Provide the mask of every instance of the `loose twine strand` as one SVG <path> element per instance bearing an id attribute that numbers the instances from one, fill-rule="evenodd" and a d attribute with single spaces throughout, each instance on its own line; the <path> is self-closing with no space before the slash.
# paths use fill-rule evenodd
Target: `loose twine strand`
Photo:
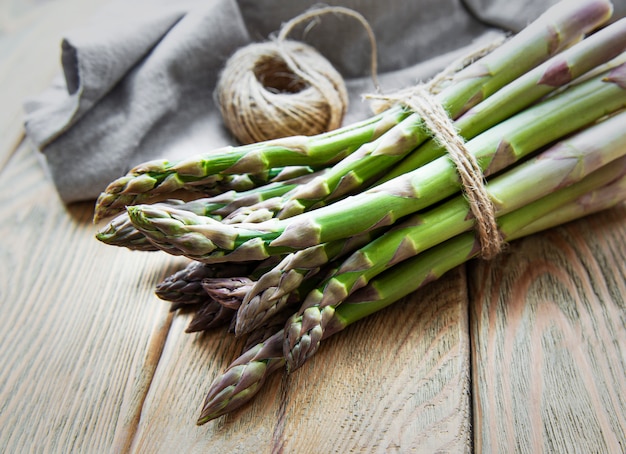
<path id="1" fill-rule="evenodd" d="M 316 19 L 320 16 L 328 14 L 336 14 L 348 16 L 358 21 L 364 28 L 368 36 L 371 54 L 370 59 L 370 68 L 371 76 L 377 92 L 380 90 L 377 74 L 377 70 L 378 54 L 376 38 L 373 30 L 366 18 L 359 13 L 349 8 L 338 6 L 331 6 L 329 7 L 320 7 L 312 9 L 297 16 L 284 24 L 276 38 L 276 43 L 280 45 L 284 42 L 295 27 L 300 24 L 311 19 Z M 300 73 L 298 66 L 292 59 L 292 56 L 288 53 L 283 54 L 284 60 L 293 63 L 293 70 L 299 76 L 308 81 L 309 73 L 305 71 Z"/>
<path id="2" fill-rule="evenodd" d="M 501 44 L 503 40 L 497 40 L 455 61 L 426 83 L 417 85 L 388 95 L 367 95 L 368 98 L 382 100 L 385 104 L 401 103 L 420 116 L 426 127 L 440 145 L 444 147 L 455 166 L 460 177 L 462 189 L 467 199 L 472 214 L 476 222 L 476 229 L 480 246 L 480 256 L 484 259 L 490 259 L 500 253 L 503 247 L 504 243 L 498 228 L 495 208 L 486 189 L 484 174 L 473 154 L 467 149 L 465 141 L 458 132 L 450 116 L 442 104 L 435 96 L 454 75 L 473 61 L 485 55 Z"/>

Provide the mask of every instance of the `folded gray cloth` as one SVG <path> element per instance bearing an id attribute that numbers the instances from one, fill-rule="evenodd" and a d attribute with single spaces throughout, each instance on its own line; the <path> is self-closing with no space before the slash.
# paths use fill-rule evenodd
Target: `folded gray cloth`
<path id="1" fill-rule="evenodd" d="M 83 28 L 66 33 L 61 50 L 62 74 L 47 91 L 25 102 L 25 127 L 28 136 L 39 149 L 62 200 L 67 203 L 93 199 L 113 180 L 123 175 L 134 165 L 156 158 L 176 159 L 208 151 L 235 142 L 224 128 L 214 101 L 213 92 L 219 72 L 235 50 L 253 41 L 265 40 L 285 22 L 318 3 L 313 1 L 265 0 L 221 0 L 205 1 L 125 0 L 113 3 Z M 556 0 L 465 0 L 467 4 L 454 0 L 345 0 L 325 3 L 349 7 L 361 13 L 372 26 L 378 42 L 380 80 L 383 91 L 388 92 L 429 78 L 475 41 L 489 38 L 499 24 L 516 32 L 551 5 Z M 374 90 L 369 76 L 370 50 L 366 33 L 358 22 L 346 17 L 325 15 L 314 27 L 295 29 L 290 38 L 310 43 L 335 66 L 346 79 L 350 97 L 349 109 L 344 122 L 349 123 L 371 114 L 368 104 L 361 99 L 362 94 Z"/>

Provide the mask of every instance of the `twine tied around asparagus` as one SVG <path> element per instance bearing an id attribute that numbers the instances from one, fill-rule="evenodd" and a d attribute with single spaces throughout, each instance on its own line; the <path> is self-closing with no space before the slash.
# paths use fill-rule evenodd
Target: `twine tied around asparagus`
<path id="1" fill-rule="evenodd" d="M 378 83 L 376 78 L 377 54 L 374 32 L 365 18 L 355 11 L 344 7 L 332 6 L 311 9 L 285 23 L 276 37 L 266 42 L 253 43 L 240 49 L 227 61 L 216 86 L 216 100 L 226 126 L 239 142 L 246 144 L 295 135 L 314 135 L 341 127 L 348 105 L 348 95 L 343 78 L 327 59 L 310 45 L 288 39 L 289 35 L 297 25 L 326 14 L 340 14 L 356 19 L 362 24 L 370 40 L 372 77 L 378 91 Z"/>
<path id="2" fill-rule="evenodd" d="M 455 61 L 427 82 L 388 95 L 370 94 L 365 97 L 383 102 L 376 107 L 383 109 L 394 103 L 401 103 L 419 115 L 435 140 L 446 149 L 449 157 L 455 165 L 461 181 L 462 188 L 476 222 L 476 229 L 481 250 L 480 257 L 487 260 L 500 253 L 504 246 L 504 242 L 498 228 L 495 208 L 485 187 L 485 177 L 476 159 L 468 150 L 463 139 L 458 132 L 452 120 L 442 104 L 435 96 L 442 88 L 446 81 L 472 61 L 490 52 L 503 43 L 503 38 L 494 41 Z"/>

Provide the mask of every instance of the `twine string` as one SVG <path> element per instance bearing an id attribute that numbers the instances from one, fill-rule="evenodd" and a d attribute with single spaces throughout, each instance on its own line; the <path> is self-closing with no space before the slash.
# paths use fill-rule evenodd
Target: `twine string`
<path id="1" fill-rule="evenodd" d="M 332 79 L 320 75 L 311 64 L 304 63 L 295 53 L 286 50 L 284 43 L 288 42 L 287 38 L 294 28 L 300 24 L 327 14 L 344 15 L 356 19 L 363 27 L 367 33 L 371 49 L 370 70 L 376 92 L 381 92 L 377 76 L 377 45 L 375 35 L 369 23 L 363 15 L 349 8 L 338 6 L 330 6 L 326 7 L 315 7 L 291 19 L 282 26 L 274 42 L 281 57 L 291 71 L 298 77 L 317 89 L 326 100 L 330 108 L 330 124 L 339 124 L 343 119 L 347 106 L 347 99 L 343 109 L 335 108 L 337 104 L 334 99 L 330 99 L 327 95 L 333 95 L 337 92 L 337 88 Z"/>
<path id="2" fill-rule="evenodd" d="M 483 172 L 476 158 L 468 149 L 464 140 L 459 133 L 450 116 L 442 104 L 435 96 L 454 75 L 472 62 L 490 52 L 501 44 L 503 40 L 497 40 L 464 56 L 447 67 L 427 83 L 421 84 L 387 95 L 366 95 L 372 99 L 381 100 L 386 104 L 401 103 L 420 116 L 425 126 L 431 133 L 434 140 L 446 149 L 448 156 L 456 167 L 461 183 L 462 190 L 465 195 L 476 223 L 475 227 L 480 245 L 480 256 L 484 259 L 491 259 L 503 250 L 504 243 L 497 224 L 496 211 L 487 191 Z"/>
<path id="3" fill-rule="evenodd" d="M 502 241 L 497 223 L 495 209 L 486 189 L 483 172 L 474 156 L 467 148 L 464 140 L 459 134 L 452 121 L 440 102 L 423 86 L 418 86 L 408 98 L 402 101 L 412 110 L 419 114 L 426 127 L 431 131 L 435 140 L 446 149 L 449 157 L 455 165 L 460 178 L 463 191 L 467 198 L 470 209 L 476 221 L 476 228 L 481 248 L 481 258 L 488 259 L 492 258 L 499 253 L 502 247 Z"/>
<path id="4" fill-rule="evenodd" d="M 371 52 L 370 59 L 370 67 L 371 77 L 377 92 L 381 91 L 377 75 L 378 54 L 377 45 L 375 34 L 371 26 L 365 17 L 356 11 L 346 7 L 336 6 L 329 6 L 327 7 L 317 7 L 309 10 L 291 19 L 282 26 L 275 40 L 279 44 L 287 39 L 287 37 L 293 30 L 298 25 L 306 21 L 319 18 L 320 16 L 328 14 L 343 15 L 350 17 L 358 21 L 366 31 L 370 45 Z M 309 76 L 308 72 L 295 73 L 306 81 Z M 286 57 L 294 63 L 291 55 L 286 53 Z M 294 68 L 294 72 L 299 70 L 296 64 Z"/>
<path id="5" fill-rule="evenodd" d="M 314 135 L 335 129 L 341 126 L 348 107 L 348 95 L 342 75 L 314 47 L 287 38 L 297 25 L 326 14 L 338 14 L 348 16 L 360 22 L 368 34 L 371 46 L 371 65 L 372 77 L 377 93 L 379 89 L 377 74 L 377 51 L 374 33 L 366 19 L 360 14 L 348 8 L 340 7 L 319 7 L 307 11 L 285 23 L 276 36 L 265 42 L 251 44 L 240 49 L 230 58 L 221 74 L 215 91 L 216 101 L 226 126 L 241 143 L 251 143 L 295 135 Z"/>

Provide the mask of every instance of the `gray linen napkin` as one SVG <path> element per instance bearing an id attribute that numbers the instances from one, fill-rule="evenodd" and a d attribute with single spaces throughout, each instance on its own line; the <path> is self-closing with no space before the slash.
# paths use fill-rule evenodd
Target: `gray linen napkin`
<path id="1" fill-rule="evenodd" d="M 285 22 L 318 3 L 313 1 L 265 0 L 217 0 L 207 1 L 117 0 L 82 29 L 68 31 L 61 45 L 61 74 L 47 91 L 25 102 L 25 126 L 27 135 L 40 151 L 61 198 L 66 203 L 93 199 L 113 180 L 123 175 L 134 165 L 156 158 L 177 159 L 236 143 L 224 128 L 213 98 L 214 86 L 224 63 L 236 49 L 253 41 L 265 40 Z M 467 0 L 466 7 L 458 0 L 344 0 L 324 3 L 349 7 L 363 14 L 375 31 L 379 51 L 379 77 L 383 91 L 388 92 L 428 79 L 476 41 L 493 39 L 494 23 L 516 31 L 535 18 L 556 0 Z M 322 16 L 315 26 L 295 29 L 290 38 L 308 42 L 333 63 L 346 79 L 350 95 L 350 105 L 344 123 L 350 123 L 371 114 L 369 105 L 362 100 L 362 94 L 373 90 L 369 72 L 371 53 L 366 33 L 358 22 L 343 16 Z"/>

